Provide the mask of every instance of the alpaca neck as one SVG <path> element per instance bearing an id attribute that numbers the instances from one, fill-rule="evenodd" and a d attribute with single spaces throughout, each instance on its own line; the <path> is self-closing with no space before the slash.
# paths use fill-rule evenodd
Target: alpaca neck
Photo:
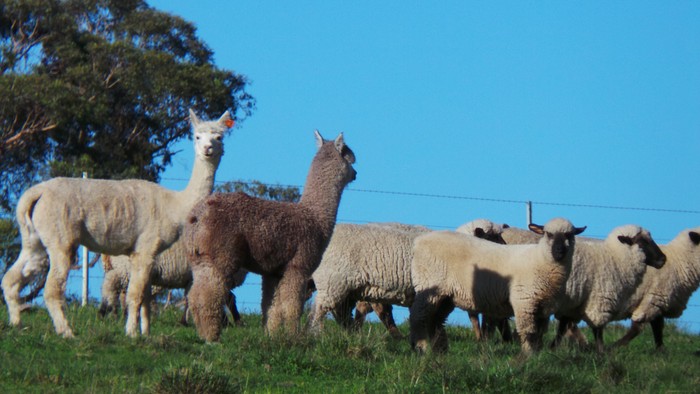
<path id="1" fill-rule="evenodd" d="M 199 199 L 208 195 L 212 192 L 214 184 L 215 174 L 219 164 L 220 158 L 213 158 L 208 160 L 200 157 L 196 157 L 190 179 L 186 188 L 178 193 L 181 203 L 191 208 Z"/>
<path id="2" fill-rule="evenodd" d="M 327 231 L 329 236 L 335 224 L 339 204 L 342 192 L 345 184 L 339 184 L 327 181 L 335 174 L 329 174 L 318 166 L 312 164 L 312 166 L 307 176 L 307 178 L 299 204 L 311 210 L 316 213 L 319 220 L 319 224 Z"/>

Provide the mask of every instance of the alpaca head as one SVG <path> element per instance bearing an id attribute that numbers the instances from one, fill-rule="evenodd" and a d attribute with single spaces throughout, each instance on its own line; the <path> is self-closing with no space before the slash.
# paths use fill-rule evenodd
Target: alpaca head
<path id="1" fill-rule="evenodd" d="M 357 174 L 352 165 L 355 163 L 355 156 L 352 150 L 345 144 L 342 131 L 334 141 L 324 140 L 320 133 L 316 129 L 315 133 L 317 146 L 318 147 L 317 158 L 321 159 L 325 162 L 328 169 L 334 173 L 335 180 L 345 185 L 355 180 Z"/>
<path id="2" fill-rule="evenodd" d="M 198 158 L 217 164 L 223 154 L 223 137 L 226 130 L 233 126 L 233 121 L 228 111 L 224 112 L 218 120 L 214 121 L 201 121 L 191 108 L 189 111 L 195 145 L 195 153 Z"/>

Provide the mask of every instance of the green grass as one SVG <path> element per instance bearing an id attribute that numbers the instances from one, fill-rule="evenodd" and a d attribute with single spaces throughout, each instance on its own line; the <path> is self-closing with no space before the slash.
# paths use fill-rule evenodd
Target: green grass
<path id="1" fill-rule="evenodd" d="M 379 324 L 367 324 L 361 332 L 345 333 L 329 320 L 324 334 L 316 338 L 302 335 L 264 336 L 259 315 L 243 315 L 245 327 L 230 327 L 225 330 L 220 344 L 208 345 L 199 340 L 192 327 L 183 327 L 177 324 L 181 311 L 170 308 L 153 317 L 152 335 L 146 338 L 130 339 L 123 334 L 124 320 L 115 318 L 100 319 L 94 307 L 80 308 L 72 303 L 67 313 L 77 338 L 67 340 L 56 336 L 46 311 L 40 308 L 23 313 L 23 329 L 9 327 L 5 307 L 0 305 L 0 393 L 29 392 L 45 393 L 58 392 L 101 393 L 120 392 L 191 393 L 246 392 L 320 393 L 347 392 L 431 393 L 436 392 L 564 392 L 568 393 L 599 392 L 697 392 L 700 388 L 700 358 L 694 354 L 700 349 L 700 337 L 681 332 L 668 324 L 666 331 L 666 353 L 657 353 L 648 329 L 629 346 L 602 355 L 565 346 L 554 351 L 546 350 L 525 360 L 520 357 L 518 345 L 493 342 L 476 343 L 466 327 L 448 327 L 450 350 L 446 355 L 418 356 L 412 352 L 407 340 L 393 341 Z M 623 335 L 624 327 L 606 329 L 606 337 L 611 342 Z M 409 332 L 405 324 L 400 327 L 403 333 Z"/>

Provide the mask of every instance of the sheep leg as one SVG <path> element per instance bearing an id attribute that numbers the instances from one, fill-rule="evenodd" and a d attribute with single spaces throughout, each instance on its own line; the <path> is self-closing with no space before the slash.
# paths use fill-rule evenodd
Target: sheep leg
<path id="1" fill-rule="evenodd" d="M 143 308 L 144 299 L 147 299 L 146 292 L 150 290 L 150 277 L 154 259 L 152 254 L 136 253 L 131 256 L 130 280 L 127 290 L 127 295 L 128 313 L 125 331 L 127 336 L 132 337 L 138 336 L 138 330 L 139 320 L 141 320 L 141 334 L 148 335 L 149 331 L 149 327 L 143 325 L 143 320 L 140 319 L 140 312 Z M 146 317 L 146 324 L 148 322 Z"/>
<path id="2" fill-rule="evenodd" d="M 429 290 L 419 290 L 416 295 L 413 303 L 410 309 L 409 321 L 410 325 L 410 342 L 413 349 L 420 353 L 427 353 L 430 339 L 429 331 L 430 332 L 429 326 L 434 320 L 434 315 L 439 298 L 434 293 L 436 292 Z"/>
<path id="3" fill-rule="evenodd" d="M 371 313 L 373 309 L 372 304 L 366 301 L 358 301 L 355 306 L 355 312 L 353 322 L 354 328 L 359 329 L 363 326 L 367 314 Z"/>
<path id="4" fill-rule="evenodd" d="M 555 337 L 550 344 L 550 348 L 553 349 L 560 346 L 562 340 L 567 330 L 569 320 L 564 317 L 558 318 L 558 323 Z M 516 324 L 517 327 L 517 321 Z"/>
<path id="5" fill-rule="evenodd" d="M 641 333 L 644 323 L 645 322 L 633 321 L 630 328 L 623 337 L 618 340 L 614 345 L 615 347 L 626 346 L 635 338 Z"/>
<path id="6" fill-rule="evenodd" d="M 74 252 L 55 249 L 48 252 L 51 263 L 46 281 L 44 292 L 44 299 L 48 312 L 52 319 L 56 333 L 66 338 L 73 338 L 73 333 L 64 314 L 66 284 L 71 262 L 73 261 Z"/>
<path id="7" fill-rule="evenodd" d="M 520 312 L 516 312 L 516 327 L 521 339 L 521 350 L 524 355 L 529 355 L 541 349 L 541 338 L 540 336 L 541 330 L 538 326 L 538 320 L 532 313 Z"/>
<path id="8" fill-rule="evenodd" d="M 478 314 L 479 316 L 478 312 L 469 311 L 468 313 L 473 332 L 474 332 L 475 338 L 478 342 L 484 339 L 479 321 Z"/>
<path id="9" fill-rule="evenodd" d="M 597 352 L 602 354 L 605 350 L 604 342 L 603 337 L 604 327 L 592 327 L 592 331 L 594 336 L 596 347 Z"/>
<path id="10" fill-rule="evenodd" d="M 509 321 L 506 317 L 505 319 L 502 319 L 496 323 L 496 325 L 498 329 L 501 334 L 502 340 L 507 343 L 512 342 L 513 338 L 512 332 L 510 328 Z"/>
<path id="11" fill-rule="evenodd" d="M 336 306 L 332 311 L 334 318 L 339 325 L 345 329 L 350 329 L 355 328 L 353 324 L 352 318 L 353 300 L 346 298 L 346 299 L 336 305 Z"/>
<path id="12" fill-rule="evenodd" d="M 663 338 L 664 320 L 663 316 L 659 316 L 653 319 L 650 323 L 652 330 L 657 350 L 662 351 L 664 350 Z"/>
<path id="13" fill-rule="evenodd" d="M 395 321 L 393 317 L 393 307 L 391 304 L 373 303 L 371 305 L 377 315 L 389 332 L 393 339 L 402 339 L 403 336 L 397 327 Z"/>
<path id="14" fill-rule="evenodd" d="M 268 313 L 267 330 L 270 334 L 278 332 L 280 328 L 284 328 L 288 333 L 297 333 L 299 330 L 299 325 L 306 293 L 306 289 L 308 278 L 301 269 L 297 268 L 295 263 L 292 261 L 279 282 Z"/>
<path id="15" fill-rule="evenodd" d="M 38 240 L 33 237 L 25 237 L 32 240 L 26 241 L 23 237 L 23 247 L 15 263 L 11 266 L 2 279 L 2 288 L 6 304 L 8 309 L 9 321 L 12 326 L 20 326 L 21 299 L 20 294 L 26 285 L 30 283 L 33 278 L 43 272 L 47 267 L 49 262 L 47 253 L 43 246 Z"/>
<path id="16" fill-rule="evenodd" d="M 140 310 L 140 323 L 141 333 L 144 335 L 150 335 L 150 322 L 151 302 L 153 297 L 150 285 L 147 285 L 142 302 Z"/>
<path id="17" fill-rule="evenodd" d="M 442 352 L 446 352 L 448 349 L 448 339 L 445 328 L 447 318 L 454 309 L 455 305 L 452 300 L 448 298 L 445 298 L 439 301 L 431 326 L 435 329 L 430 335 L 433 337 L 432 346 L 435 351 Z"/>

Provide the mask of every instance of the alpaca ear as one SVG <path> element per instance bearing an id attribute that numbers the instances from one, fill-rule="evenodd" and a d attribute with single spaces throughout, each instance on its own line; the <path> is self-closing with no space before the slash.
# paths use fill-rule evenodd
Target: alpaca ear
<path id="1" fill-rule="evenodd" d="M 190 121 L 193 126 L 197 126 L 200 122 L 199 118 L 197 116 L 194 111 L 193 111 L 190 107 L 189 112 Z"/>
<path id="2" fill-rule="evenodd" d="M 218 123 L 228 128 L 229 128 L 233 127 L 235 123 L 230 114 L 228 110 L 223 113 L 221 117 L 219 118 Z"/>
<path id="3" fill-rule="evenodd" d="M 533 223 L 532 223 L 528 225 L 528 227 L 529 229 L 537 234 L 542 235 L 544 234 L 544 226 L 540 225 L 537 225 Z"/>
<path id="4" fill-rule="evenodd" d="M 335 140 L 334 143 L 336 150 L 342 154 L 343 152 L 343 147 L 345 146 L 344 139 L 342 131 Z"/>
<path id="5" fill-rule="evenodd" d="M 324 140 L 319 131 L 317 130 L 314 131 L 315 135 L 317 148 L 321 148 L 324 142 Z"/>

